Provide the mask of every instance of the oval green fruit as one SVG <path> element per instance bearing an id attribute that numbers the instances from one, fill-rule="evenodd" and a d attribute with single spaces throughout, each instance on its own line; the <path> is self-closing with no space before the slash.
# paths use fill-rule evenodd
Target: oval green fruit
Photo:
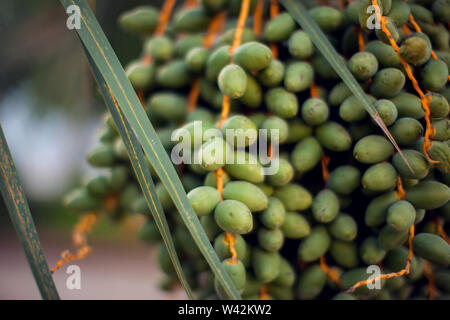
<path id="1" fill-rule="evenodd" d="M 257 233 L 258 242 L 259 246 L 266 250 L 267 251 L 272 252 L 280 250 L 284 243 L 284 237 L 283 232 L 279 229 L 270 229 L 260 228 Z"/>
<path id="2" fill-rule="evenodd" d="M 312 66 L 307 62 L 295 62 L 288 64 L 285 74 L 284 81 L 284 86 L 288 91 L 293 92 L 300 92 L 308 89 L 313 81 L 314 75 L 314 70 Z"/>
<path id="3" fill-rule="evenodd" d="M 373 82 L 371 86 L 371 94 L 377 97 L 382 98 L 390 98 L 396 96 L 401 91 L 404 86 L 406 81 L 405 76 L 399 69 L 391 68 L 384 68 L 377 72 L 374 78 Z"/>
<path id="4" fill-rule="evenodd" d="M 291 239 L 300 239 L 306 237 L 310 234 L 311 228 L 309 223 L 307 219 L 302 215 L 296 212 L 286 212 L 284 222 L 281 226 L 281 229 L 285 237 Z"/>
<path id="5" fill-rule="evenodd" d="M 107 176 L 101 175 L 97 175 L 89 178 L 86 182 L 86 188 L 91 194 L 102 197 L 108 195 L 112 190 L 110 181 Z"/>
<path id="6" fill-rule="evenodd" d="M 296 144 L 294 149 L 291 154 L 291 158 L 292 164 L 295 169 L 300 172 L 305 172 L 309 171 L 315 167 L 319 162 L 323 153 L 322 148 L 316 138 L 312 137 L 306 137 Z"/>
<path id="7" fill-rule="evenodd" d="M 352 93 L 348 88 L 344 82 L 339 82 L 338 84 L 334 86 L 330 93 L 328 97 L 328 104 L 334 107 L 338 106 L 347 98 L 352 95 Z"/>
<path id="8" fill-rule="evenodd" d="M 448 119 L 442 119 L 431 122 L 433 127 L 434 127 L 435 131 L 435 132 L 432 138 L 435 140 L 441 141 L 445 141 L 450 139 L 450 120 Z"/>
<path id="9" fill-rule="evenodd" d="M 374 54 L 378 61 L 381 66 L 386 67 L 397 67 L 401 65 L 399 58 L 397 54 L 390 44 L 386 44 L 379 40 L 374 40 L 367 43 L 365 49 L 368 52 Z"/>
<path id="10" fill-rule="evenodd" d="M 392 250 L 402 245 L 408 238 L 408 233 L 409 235 L 408 229 L 407 231 L 399 232 L 395 230 L 392 227 L 388 226 L 384 226 L 386 227 L 382 228 L 378 235 L 378 242 L 381 248 L 385 250 Z"/>
<path id="11" fill-rule="evenodd" d="M 256 71 L 264 69 L 270 65 L 272 58 L 272 53 L 269 47 L 261 43 L 251 41 L 253 42 L 247 42 L 243 44 L 236 49 L 233 54 L 233 59 L 234 63 L 238 64 L 243 68 L 248 71 Z"/>
<path id="12" fill-rule="evenodd" d="M 354 158 L 360 162 L 368 164 L 378 163 L 387 159 L 393 154 L 394 150 L 392 145 L 385 137 L 377 135 L 371 135 L 361 139 L 356 143 L 354 147 L 353 154 Z"/>
<path id="13" fill-rule="evenodd" d="M 379 245 L 378 240 L 374 237 L 372 236 L 365 239 L 360 246 L 359 253 L 362 260 L 365 264 L 370 265 L 377 264 L 381 262 L 384 258 L 386 254 L 386 250 L 385 250 Z"/>
<path id="14" fill-rule="evenodd" d="M 331 172 L 328 179 L 327 184 L 328 187 L 335 192 L 342 195 L 348 195 L 357 189 L 360 183 L 361 173 L 356 167 L 348 165 L 344 165 L 338 167 Z"/>
<path id="15" fill-rule="evenodd" d="M 225 187 L 223 191 L 223 195 L 224 199 L 229 200 L 237 200 L 243 203 L 253 212 L 262 211 L 268 207 L 268 198 L 260 188 L 252 183 L 245 181 L 233 181 L 228 183 Z"/>
<path id="16" fill-rule="evenodd" d="M 269 90 L 265 95 L 265 101 L 267 108 L 275 114 L 283 118 L 291 118 L 295 116 L 298 112 L 298 104 L 297 97 L 293 93 L 289 92 L 283 88 L 279 87 Z"/>
<path id="17" fill-rule="evenodd" d="M 403 247 L 399 247 L 390 251 L 387 255 L 385 261 L 386 267 L 393 272 L 397 272 L 401 270 L 405 267 L 405 262 L 407 259 L 409 252 L 407 248 Z M 411 281 L 417 280 L 423 276 L 424 260 L 414 254 L 411 259 L 410 272 L 407 277 Z"/>
<path id="18" fill-rule="evenodd" d="M 219 47 L 213 51 L 212 51 L 207 60 L 206 65 L 206 79 L 212 82 L 216 82 L 220 73 L 223 68 L 229 64 L 231 60 L 230 51 L 230 45 L 226 45 Z"/>
<path id="19" fill-rule="evenodd" d="M 241 261 L 237 259 L 228 258 L 230 259 L 223 260 L 222 265 L 225 271 L 230 277 L 237 290 L 241 292 L 244 288 L 246 283 L 246 274 L 245 267 Z"/>
<path id="20" fill-rule="evenodd" d="M 112 190 L 115 191 L 120 190 L 126 183 L 129 177 L 130 171 L 126 166 L 121 165 L 117 165 L 117 166 L 112 167 L 108 177 Z"/>
<path id="21" fill-rule="evenodd" d="M 183 37 L 181 37 L 175 42 L 174 46 L 175 56 L 176 56 L 183 59 L 186 55 L 192 48 L 199 47 L 203 45 L 203 34 L 199 33 L 195 33 L 197 34 L 189 34 Z M 214 81 L 216 80 L 215 78 Z"/>
<path id="22" fill-rule="evenodd" d="M 244 70 L 239 66 L 235 64 L 230 64 L 223 68 L 220 73 L 218 77 L 218 85 L 222 93 L 233 99 L 241 98 L 244 94 L 247 86 L 247 76 Z"/>
<path id="23" fill-rule="evenodd" d="M 411 12 L 411 10 L 407 2 L 397 0 L 393 0 L 392 3 L 391 9 L 389 12 L 388 17 L 396 23 L 396 24 L 399 28 L 401 27 L 408 22 L 409 16 Z"/>
<path id="24" fill-rule="evenodd" d="M 237 179 L 244 180 L 254 183 L 260 183 L 264 181 L 264 172 L 263 168 L 256 158 L 250 154 L 243 151 L 235 151 L 234 156 L 233 163 L 227 163 L 224 168 L 227 173 L 232 177 Z"/>
<path id="25" fill-rule="evenodd" d="M 429 103 L 430 115 L 433 117 L 438 118 L 442 118 L 447 117 L 448 114 L 450 109 L 448 101 L 443 95 L 437 93 L 431 92 L 424 95 L 429 99 Z"/>
<path id="26" fill-rule="evenodd" d="M 84 188 L 78 188 L 73 190 L 65 196 L 63 201 L 65 206 L 70 209 L 81 212 L 91 211 L 101 209 L 102 205 L 101 199 L 96 198 L 91 194 Z"/>
<path id="27" fill-rule="evenodd" d="M 350 149 L 352 144 L 352 139 L 348 131 L 343 126 L 336 122 L 329 121 L 319 126 L 316 130 L 316 137 L 320 144 L 326 148 L 332 151 L 338 152 L 342 152 Z"/>
<path id="28" fill-rule="evenodd" d="M 272 175 L 268 175 L 267 178 L 267 182 L 272 186 L 276 187 L 280 187 L 290 183 L 294 176 L 294 169 L 293 167 L 288 160 L 281 158 L 280 157 L 278 165 L 278 169 L 276 173 Z"/>
<path id="29" fill-rule="evenodd" d="M 348 66 L 353 75 L 359 80 L 366 80 L 373 76 L 377 72 L 378 68 L 378 62 L 376 57 L 372 53 L 368 52 L 358 52 L 353 55 L 348 62 Z"/>
<path id="30" fill-rule="evenodd" d="M 371 191 L 380 192 L 384 192 L 394 188 L 396 184 L 398 175 L 394 167 L 390 163 L 384 162 L 373 165 L 366 170 L 361 179 L 361 183 L 364 189 Z"/>
<path id="31" fill-rule="evenodd" d="M 438 236 L 433 234 L 427 233 L 420 233 L 413 238 L 413 244 L 414 252 L 425 259 L 442 265 L 446 267 L 450 266 L 450 246 L 445 240 Z"/>
<path id="32" fill-rule="evenodd" d="M 386 27 L 389 31 L 394 41 L 396 42 L 400 39 L 400 35 L 397 27 L 394 21 L 388 17 L 386 17 L 385 24 Z M 375 33 L 378 39 L 385 43 L 390 45 L 390 41 L 386 33 L 380 28 L 375 28 Z"/>
<path id="33" fill-rule="evenodd" d="M 231 149 L 228 143 L 220 137 L 213 137 L 202 144 L 202 145 L 199 149 L 199 159 L 201 159 L 201 167 L 208 171 L 213 171 L 218 169 L 224 166 L 228 157 L 231 157 Z"/>
<path id="34" fill-rule="evenodd" d="M 120 15 L 119 19 L 119 23 L 122 28 L 130 32 L 132 32 L 146 35 L 147 34 L 151 34 L 157 26 L 159 13 L 154 7 L 148 6 L 141 6 L 131 10 L 127 11 Z"/>
<path id="35" fill-rule="evenodd" d="M 401 92 L 401 93 L 394 97 L 390 99 L 395 105 L 397 109 L 399 117 L 406 117 L 410 118 L 419 119 L 424 118 L 425 112 L 422 107 L 421 101 L 419 97 L 413 94 L 405 92 Z"/>
<path id="36" fill-rule="evenodd" d="M 187 64 L 184 60 L 173 60 L 160 67 L 156 75 L 156 80 L 158 84 L 166 88 L 173 89 L 179 89 L 184 87 L 188 85 L 191 80 L 191 76 Z"/>
<path id="37" fill-rule="evenodd" d="M 428 174 L 430 169 L 430 165 L 423 154 L 415 150 L 407 149 L 402 150 L 402 151 L 406 159 L 410 165 L 413 170 L 413 173 L 401 157 L 399 153 L 395 154 L 392 160 L 393 165 L 402 177 L 412 179 L 421 179 L 425 178 Z"/>
<path id="38" fill-rule="evenodd" d="M 323 123 L 328 119 L 329 115 L 329 110 L 328 106 L 325 101 L 319 98 L 309 98 L 303 103 L 302 107 L 301 112 L 303 120 L 308 124 L 312 126 L 319 125 Z"/>
<path id="39" fill-rule="evenodd" d="M 305 188 L 300 185 L 291 183 L 275 190 L 274 196 L 281 200 L 284 206 L 287 211 L 295 211 L 299 210 L 300 211 L 308 209 L 312 203 L 312 196 L 310 192 Z"/>
<path id="40" fill-rule="evenodd" d="M 312 55 L 314 51 L 314 47 L 312 42 L 307 33 L 302 30 L 298 30 L 291 34 L 288 43 L 288 49 L 291 56 L 298 59 L 307 59 Z"/>
<path id="41" fill-rule="evenodd" d="M 253 144 L 257 139 L 258 134 L 256 125 L 247 117 L 242 115 L 236 115 L 228 118 L 223 124 L 221 128 L 223 136 L 227 139 L 226 140 L 236 148 L 237 147 L 241 148 Z"/>
<path id="42" fill-rule="evenodd" d="M 331 240 L 329 235 L 325 227 L 321 226 L 317 226 L 312 229 L 310 235 L 303 239 L 299 247 L 298 252 L 298 256 L 301 260 L 306 262 L 310 262 L 314 261 L 318 259 L 327 252 L 331 244 Z"/>
<path id="43" fill-rule="evenodd" d="M 238 101 L 248 107 L 253 108 L 257 108 L 261 105 L 262 101 L 263 94 L 261 86 L 259 84 L 253 76 L 247 75 L 247 86 L 244 93 L 239 99 Z"/>
<path id="44" fill-rule="evenodd" d="M 249 232 L 253 229 L 253 220 L 251 212 L 247 206 L 240 201 L 232 200 L 226 200 L 221 202 L 216 206 L 214 214 L 217 224 L 225 231 L 232 233 L 241 234 L 245 234 Z"/>
<path id="45" fill-rule="evenodd" d="M 330 253 L 334 260 L 341 266 L 345 268 L 350 268 L 348 269 L 354 268 L 358 266 L 358 258 L 356 245 L 352 242 L 332 241 L 330 248 Z"/>
<path id="46" fill-rule="evenodd" d="M 312 205 L 312 212 L 314 217 L 318 222 L 323 223 L 327 223 L 332 221 L 336 217 L 339 212 L 340 207 L 339 206 L 339 200 L 335 193 L 328 189 L 326 189 L 319 192 L 314 198 Z"/>
<path id="47" fill-rule="evenodd" d="M 280 271 L 279 274 L 276 279 L 273 280 L 273 283 L 280 286 L 285 287 L 291 287 L 294 285 L 296 278 L 296 274 L 294 269 L 288 260 L 284 259 L 281 255 L 280 257 L 280 263 L 279 267 Z"/>
<path id="48" fill-rule="evenodd" d="M 421 74 L 422 80 L 422 84 L 425 89 L 433 91 L 437 91 L 443 88 L 447 84 L 448 78 L 448 69 L 447 64 L 443 61 L 439 59 L 431 59 L 424 67 Z"/>
<path id="49" fill-rule="evenodd" d="M 363 105 L 357 97 L 353 95 L 351 95 L 344 100 L 340 105 L 339 110 L 339 115 L 341 119 L 347 122 L 351 122 L 351 123 L 360 121 L 367 118 L 368 114 Z M 375 102 L 375 98 L 369 95 L 368 97 L 371 101 Z"/>
<path id="50" fill-rule="evenodd" d="M 412 145 L 423 135 L 424 131 L 422 124 L 418 120 L 411 118 L 399 118 L 390 129 L 392 135 L 399 145 Z"/>
<path id="51" fill-rule="evenodd" d="M 285 220 L 286 212 L 283 204 L 278 198 L 272 197 L 268 197 L 268 205 L 267 209 L 260 213 L 260 220 L 264 226 L 270 229 L 274 229 L 282 226 Z"/>
<path id="52" fill-rule="evenodd" d="M 273 59 L 272 59 L 269 65 L 264 69 L 259 72 L 257 78 L 259 82 L 263 85 L 267 87 L 274 87 L 279 85 L 283 79 L 284 78 L 285 68 L 284 64 L 279 60 Z"/>
<path id="53" fill-rule="evenodd" d="M 220 193 L 215 188 L 206 186 L 201 186 L 191 190 L 187 195 L 192 207 L 198 216 L 202 216 L 211 214 L 221 199 Z"/>
<path id="54" fill-rule="evenodd" d="M 445 204 L 450 200 L 450 190 L 448 186 L 442 183 L 435 181 L 423 181 L 412 187 L 406 190 L 406 200 L 413 204 L 415 208 L 430 210 L 439 208 Z"/>
<path id="55" fill-rule="evenodd" d="M 95 167 L 105 168 L 106 167 L 110 167 L 115 164 L 116 158 L 116 157 L 113 146 L 112 146 L 108 144 L 106 145 L 102 145 L 96 148 L 90 152 L 87 156 L 87 160 L 89 164 Z"/>
<path id="56" fill-rule="evenodd" d="M 387 127 L 393 124 L 396 120 L 398 116 L 398 112 L 396 107 L 394 103 L 389 100 L 385 99 L 380 99 L 375 102 L 374 105 L 379 115 Z"/>
<path id="57" fill-rule="evenodd" d="M 288 138 L 289 130 L 288 123 L 283 119 L 279 117 L 275 116 L 268 116 L 270 117 L 265 117 L 265 118 L 262 122 L 259 127 L 260 131 L 262 129 L 267 130 L 267 137 L 268 141 L 272 141 L 272 136 L 274 132 L 278 135 L 278 141 L 279 143 L 283 143 Z M 270 131 L 272 130 L 275 132 Z"/>
<path id="58" fill-rule="evenodd" d="M 280 255 L 276 252 L 267 252 L 257 248 L 253 252 L 252 263 L 255 275 L 257 279 L 263 283 L 268 283 L 276 279 L 279 274 L 280 270 Z"/>
<path id="59" fill-rule="evenodd" d="M 205 69 L 206 62 L 209 56 L 209 50 L 205 48 L 201 47 L 197 47 L 190 50 L 189 51 L 186 56 L 185 59 L 189 70 L 193 72 L 201 72 Z"/>
<path id="60" fill-rule="evenodd" d="M 405 39 L 402 43 L 399 50 L 401 57 L 407 62 L 415 66 L 418 66 L 423 64 L 430 59 L 431 53 L 431 42 L 428 40 L 426 35 L 420 36 L 414 35 Z"/>
<path id="61" fill-rule="evenodd" d="M 367 226 L 372 227 L 377 227 L 381 225 L 385 222 L 386 218 L 387 211 L 390 205 L 398 201 L 399 200 L 395 192 L 391 191 L 377 197 L 370 201 L 366 209 L 365 216 L 365 222 Z"/>
<path id="62" fill-rule="evenodd" d="M 174 26 L 176 31 L 182 33 L 180 32 L 190 33 L 199 32 L 205 29 L 208 25 L 210 21 L 210 17 L 205 9 L 201 7 L 196 8 L 188 8 L 180 10 L 174 17 Z"/>
<path id="63" fill-rule="evenodd" d="M 351 241 L 356 238 L 357 232 L 358 227 L 356 222 L 353 217 L 345 213 L 341 213 L 329 224 L 329 231 L 332 236 L 339 240 L 346 241 Z"/>
<path id="64" fill-rule="evenodd" d="M 295 119 L 289 122 L 288 123 L 289 129 L 288 136 L 285 142 L 288 143 L 294 143 L 300 141 L 300 140 L 309 136 L 312 134 L 312 128 L 299 119 Z"/>
<path id="65" fill-rule="evenodd" d="M 172 41 L 169 37 L 163 35 L 159 36 L 153 37 L 146 41 L 144 45 L 144 51 L 149 54 L 150 54 L 153 59 L 158 62 L 165 62 L 170 60 L 174 54 L 174 45 Z"/>
<path id="66" fill-rule="evenodd" d="M 147 107 L 159 117 L 163 119 L 171 121 L 175 120 L 175 121 L 183 119 L 185 117 L 187 104 L 185 99 L 183 96 L 169 92 L 160 92 L 152 95 L 149 99 L 147 103 Z"/>
<path id="67" fill-rule="evenodd" d="M 296 28 L 296 24 L 294 20 L 289 13 L 282 13 L 269 21 L 265 26 L 263 32 L 263 36 L 266 41 L 271 42 L 279 42 L 284 40 L 288 38 L 295 29 Z"/>
<path id="68" fill-rule="evenodd" d="M 297 294 L 300 299 L 313 299 L 317 297 L 322 291 L 326 284 L 327 276 L 325 272 L 317 265 L 313 265 L 300 274 L 297 289 Z"/>
<path id="69" fill-rule="evenodd" d="M 142 62 L 138 61 L 139 62 L 133 62 L 128 65 L 125 70 L 127 76 L 132 85 L 136 89 L 146 89 L 151 86 L 154 82 L 155 76 L 155 69 L 152 64 L 148 65 Z"/>
<path id="70" fill-rule="evenodd" d="M 212 215 L 206 215 L 208 216 L 204 216 L 200 217 L 200 222 L 209 240 L 212 241 L 215 239 L 218 234 L 222 232 L 222 231 L 215 221 L 214 216 Z M 228 252 L 229 254 L 229 249 Z"/>
<path id="71" fill-rule="evenodd" d="M 416 211 L 412 204 L 407 201 L 402 200 L 396 202 L 389 207 L 387 213 L 386 219 L 387 223 L 390 227 L 398 232 L 402 232 L 407 230 L 414 224 L 416 216 Z"/>
<path id="72" fill-rule="evenodd" d="M 309 12 L 312 18 L 324 32 L 330 32 L 334 31 L 338 29 L 343 25 L 344 21 L 344 16 L 342 12 L 332 7 L 326 6 L 318 6 L 309 10 Z"/>
<path id="73" fill-rule="evenodd" d="M 434 141 L 429 152 L 430 157 L 435 161 L 439 161 L 433 165 L 441 172 L 444 173 L 450 173 L 450 146 L 448 142 Z"/>

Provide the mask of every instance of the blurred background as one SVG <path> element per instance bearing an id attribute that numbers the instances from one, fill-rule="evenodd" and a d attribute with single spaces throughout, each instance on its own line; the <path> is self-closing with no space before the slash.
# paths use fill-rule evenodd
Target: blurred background
<path id="1" fill-rule="evenodd" d="M 72 228 L 79 218 L 76 214 L 66 211 L 61 203 L 62 195 L 78 184 L 92 169 L 85 163 L 85 156 L 96 144 L 95 135 L 105 108 L 97 92 L 75 31 L 66 29 L 66 13 L 59 1 L 51 0 L 1 0 L 0 5 L 0 36 L 3 44 L 0 53 L 0 120 L 26 193 L 46 257 L 51 267 L 55 265 L 64 249 L 71 249 L 71 236 Z M 118 225 L 104 216 L 94 229 L 88 241 L 94 251 L 85 260 L 71 262 L 81 267 L 81 290 L 70 290 L 66 288 L 66 265 L 53 275 L 62 299 L 172 299 L 185 298 L 182 289 L 170 294 L 158 289 L 162 276 L 157 266 L 155 250 L 136 239 L 136 233 L 142 222 L 137 219 L 128 220 Z M 0 299 L 39 299 L 40 296 L 2 200 L 0 206 Z M 116 22 L 120 12 L 144 4 L 160 7 L 162 1 L 142 0 L 114 1 L 110 0 L 98 0 L 89 2 L 95 9 L 97 18 L 123 65 L 140 55 L 141 40 L 120 30 Z"/>

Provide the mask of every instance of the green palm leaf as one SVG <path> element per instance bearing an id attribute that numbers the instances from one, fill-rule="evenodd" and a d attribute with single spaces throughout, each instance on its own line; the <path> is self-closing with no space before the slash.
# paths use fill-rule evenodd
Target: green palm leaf
<path id="1" fill-rule="evenodd" d="M 180 180 L 169 158 L 127 78 L 123 69 L 101 28 L 85 0 L 60 0 L 66 9 L 72 5 L 77 5 L 81 12 L 81 28 L 77 30 L 78 34 L 86 49 L 89 53 L 99 72 L 107 84 L 109 89 L 149 159 L 158 176 L 170 195 L 192 237 L 210 266 L 217 279 L 231 299 L 239 299 L 240 297 L 230 277 L 224 270 L 217 256 L 189 202 Z"/>
<path id="2" fill-rule="evenodd" d="M 41 246 L 35 227 L 24 191 L 23 187 L 21 183 L 1 126 L 0 127 L 0 168 L 1 172 L 0 183 L 0 188 L 10 216 L 18 237 L 22 246 L 39 290 L 43 299 L 48 300 L 60 300 Z"/>
<path id="3" fill-rule="evenodd" d="M 95 78 L 104 98 L 106 104 L 113 118 L 126 147 L 132 165 L 144 194 L 146 201 L 159 230 L 180 281 L 190 299 L 194 299 L 192 291 L 187 281 L 178 258 L 168 224 L 166 217 L 161 204 L 156 196 L 156 190 L 143 152 L 133 132 L 120 109 L 110 89 L 99 72 L 87 51 L 85 51 Z"/>
<path id="4" fill-rule="evenodd" d="M 338 53 L 322 31 L 308 13 L 307 9 L 297 0 L 280 0 L 281 3 L 307 34 L 310 36 L 311 40 L 321 53 L 327 60 L 348 88 L 353 94 L 363 105 L 366 110 L 388 138 L 399 153 L 411 171 L 414 172 L 398 145 L 369 99 L 354 77 L 348 69 L 345 62 Z"/>

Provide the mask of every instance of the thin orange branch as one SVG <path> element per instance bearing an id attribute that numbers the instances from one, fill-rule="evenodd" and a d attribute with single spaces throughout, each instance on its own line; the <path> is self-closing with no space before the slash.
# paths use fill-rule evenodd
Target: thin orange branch
<path id="1" fill-rule="evenodd" d="M 165 1 L 161 10 L 159 18 L 158 24 L 154 33 L 156 36 L 161 35 L 164 33 L 170 19 L 171 14 L 174 6 L 176 2 L 176 0 L 165 0 Z"/>
<path id="2" fill-rule="evenodd" d="M 265 284 L 261 286 L 259 293 L 259 299 L 262 300 L 271 300 L 271 297 L 268 292 L 268 288 L 266 284 Z"/>
<path id="3" fill-rule="evenodd" d="M 427 278 L 428 282 L 428 286 L 427 284 L 428 290 L 428 299 L 430 300 L 434 300 L 435 298 L 436 287 L 435 284 L 435 278 L 434 274 L 432 270 L 432 266 L 430 262 L 429 261 L 425 261 L 424 268 L 424 276 Z"/>
<path id="4" fill-rule="evenodd" d="M 321 161 L 322 175 L 324 181 L 326 186 L 329 177 L 329 173 L 328 166 L 331 160 L 330 156 L 329 158 L 325 153 L 322 153 Z"/>
<path id="5" fill-rule="evenodd" d="M 226 232 L 224 238 L 224 239 L 228 246 L 231 254 L 232 255 L 232 259 L 236 260 L 237 258 L 237 253 L 235 249 L 235 244 L 236 236 L 230 233 L 231 232 Z"/>
<path id="6" fill-rule="evenodd" d="M 93 227 L 96 223 L 98 219 L 98 212 L 90 212 L 83 215 L 79 223 L 75 226 L 72 237 L 72 240 L 77 250 L 75 254 L 71 254 L 69 250 L 64 251 L 61 255 L 61 260 L 59 260 L 55 266 L 51 269 L 51 273 L 53 273 L 61 268 L 65 264 L 73 260 L 82 259 L 86 257 L 92 250 L 87 241 L 87 234 L 91 231 Z"/>
<path id="7" fill-rule="evenodd" d="M 406 267 L 398 272 L 397 272 L 385 274 L 382 274 L 369 280 L 363 280 L 358 282 L 346 291 L 347 293 L 351 293 L 353 292 L 359 287 L 366 285 L 370 283 L 374 283 L 382 279 L 388 279 L 402 276 L 406 274 L 406 275 L 410 273 L 411 259 L 412 261 L 413 252 L 412 241 L 414 237 L 415 228 L 413 224 L 410 228 L 409 233 L 409 237 L 408 242 L 409 246 L 409 250 L 405 266 Z"/>
<path id="8" fill-rule="evenodd" d="M 403 60 L 400 54 L 398 45 L 396 43 L 392 35 L 388 29 L 386 25 L 387 17 L 382 17 L 380 12 L 377 9 L 375 12 L 379 21 L 381 25 L 381 29 L 386 35 L 391 45 L 396 52 L 402 65 L 403 65 L 408 77 L 411 81 L 416 92 L 418 93 L 421 100 L 422 106 L 425 112 L 426 129 L 425 133 L 423 149 L 425 155 L 429 162 L 434 163 L 440 163 L 430 158 L 428 151 L 430 150 L 432 144 L 431 137 L 433 132 L 430 117 L 429 101 L 428 99 L 420 88 L 418 82 L 414 76 L 411 68 L 407 62 Z M 373 6 L 378 6 L 377 0 L 371 0 Z"/>
<path id="9" fill-rule="evenodd" d="M 343 290 L 342 289 L 342 282 L 338 274 L 331 268 L 327 265 L 324 254 L 323 256 L 320 257 L 320 268 L 324 271 L 328 278 L 329 278 L 338 285 L 339 289 Z"/>

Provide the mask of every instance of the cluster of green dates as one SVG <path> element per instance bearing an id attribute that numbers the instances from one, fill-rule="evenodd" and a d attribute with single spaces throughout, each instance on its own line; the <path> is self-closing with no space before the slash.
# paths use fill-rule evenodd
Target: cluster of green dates
<path id="1" fill-rule="evenodd" d="M 245 159 L 252 157 L 251 153 L 231 147 L 225 129 L 244 129 L 255 134 L 243 137 L 246 147 L 258 142 L 259 129 L 277 129 L 279 134 L 279 168 L 275 174 L 265 176 L 262 163 L 229 164 L 216 157 L 197 164 L 177 165 L 179 174 L 193 208 L 224 266 L 244 299 L 258 299 L 263 286 L 272 299 L 426 299 L 429 294 L 423 266 L 431 262 L 439 299 L 450 299 L 450 246 L 439 234 L 436 222 L 448 232 L 450 224 L 450 146 L 448 69 L 450 65 L 449 31 L 450 5 L 449 0 L 380 0 L 380 9 L 399 48 L 401 57 L 410 64 L 420 87 L 429 99 L 430 117 L 434 131 L 429 162 L 424 154 L 425 111 L 396 53 L 381 29 L 370 30 L 367 9 L 371 0 L 354 0 L 343 10 L 304 1 L 312 17 L 342 57 L 342 65 L 346 65 L 365 91 L 401 149 L 411 168 L 383 134 L 359 101 L 339 78 L 325 58 L 287 12 L 269 19 L 269 1 L 265 1 L 264 22 L 261 36 L 253 32 L 253 12 L 257 1 L 251 1 L 250 14 L 243 32 L 241 45 L 230 56 L 241 0 L 204 0 L 195 8 L 176 8 L 164 36 L 151 36 L 157 25 L 159 11 L 151 7 L 139 7 L 121 15 L 119 22 L 123 29 L 143 37 L 143 54 L 153 57 L 150 65 L 140 58 L 127 65 L 126 72 L 135 89 L 145 92 L 144 108 L 169 156 L 174 145 L 172 134 L 182 128 L 201 141 L 200 149 L 241 153 Z M 139 237 L 152 244 L 163 243 L 132 171 L 124 145 L 110 116 L 105 116 L 99 135 L 100 145 L 87 156 L 92 167 L 109 168 L 108 173 L 90 177 L 82 187 L 72 191 L 66 198 L 67 206 L 78 211 L 105 210 L 117 221 L 130 214 L 144 214 L 150 217 L 139 232 Z M 156 185 L 156 193 L 168 217 L 177 250 L 192 287 L 205 299 L 227 298 L 186 229 L 167 191 L 152 172 Z M 414 224 L 416 229 L 410 275 L 384 280 L 380 288 L 361 287 L 351 294 L 343 292 L 357 282 L 368 278 L 367 267 L 379 265 L 383 274 L 404 269 L 408 253 L 408 231 Z M 215 128 L 219 122 L 224 94 L 230 98 L 230 114 L 222 126 L 223 137 L 206 138 L 195 136 L 194 121 L 201 121 L 202 130 Z M 203 42 L 208 26 L 215 15 L 227 10 L 227 21 L 211 48 L 205 48 Z M 161 269 L 168 276 L 163 287 L 170 288 L 177 278 L 165 247 L 160 244 L 158 259 Z M 194 111 L 188 112 L 188 96 L 195 78 L 199 80 L 199 99 Z M 342 283 L 342 287 L 329 278 L 318 262 L 322 255 Z M 411 13 L 424 32 L 403 33 Z M 321 158 L 330 157 L 328 180 L 325 184 L 322 178 Z M 216 171 L 221 167 L 223 174 L 223 194 L 218 194 Z M 366 45 L 362 52 L 358 46 L 357 27 L 362 29 Z M 396 192 L 399 177 L 406 193 L 405 200 L 400 200 Z M 233 258 L 228 244 L 231 236 L 237 256 Z M 310 88 L 314 81 L 318 91 L 317 97 L 311 97 Z M 104 206 L 113 194 L 117 200 L 115 206 Z M 270 44 L 278 46 L 279 56 L 273 57 Z M 432 58 L 432 48 L 438 58 Z"/>

